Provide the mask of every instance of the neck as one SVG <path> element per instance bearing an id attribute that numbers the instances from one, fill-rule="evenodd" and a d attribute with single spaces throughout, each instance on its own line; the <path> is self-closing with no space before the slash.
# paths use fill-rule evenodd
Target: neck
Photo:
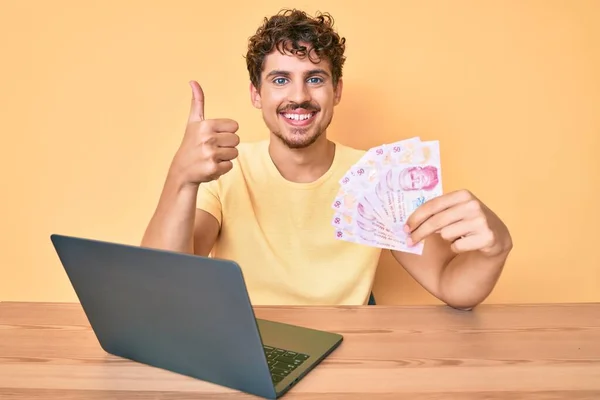
<path id="1" fill-rule="evenodd" d="M 289 181 L 299 183 L 310 183 L 320 178 L 332 165 L 335 153 L 335 144 L 329 140 L 323 135 L 314 143 L 308 147 L 300 149 L 292 149 L 288 147 L 278 138 L 272 135 L 269 145 L 269 153 L 272 160 L 282 177 Z"/>

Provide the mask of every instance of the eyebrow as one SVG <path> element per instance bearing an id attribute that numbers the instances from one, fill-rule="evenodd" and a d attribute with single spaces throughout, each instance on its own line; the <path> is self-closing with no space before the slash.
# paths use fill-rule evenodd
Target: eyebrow
<path id="1" fill-rule="evenodd" d="M 272 76 L 279 75 L 288 77 L 292 74 L 288 71 L 282 70 L 271 70 L 266 76 L 267 78 Z M 308 71 L 303 75 L 307 76 L 311 75 L 320 74 L 324 75 L 328 77 L 330 76 L 328 72 L 323 69 L 313 69 Z"/>

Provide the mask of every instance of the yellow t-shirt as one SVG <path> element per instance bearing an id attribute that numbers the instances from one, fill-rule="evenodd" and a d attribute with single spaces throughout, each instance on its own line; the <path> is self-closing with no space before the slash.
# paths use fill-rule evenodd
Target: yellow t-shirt
<path id="1" fill-rule="evenodd" d="M 200 185 L 197 207 L 214 215 L 221 225 L 219 237 L 211 253 L 212 257 L 237 261 L 242 269 L 251 301 L 254 305 L 354 305 L 367 304 L 382 249 L 338 240 L 334 236 L 334 228 L 331 223 L 333 215 L 332 203 L 339 189 L 339 179 L 365 152 L 336 143 L 335 157 L 331 167 L 322 177 L 312 183 L 294 183 L 282 177 L 268 153 L 269 140 L 263 141 L 242 143 L 238 146 L 239 156 L 235 159 L 233 169 L 215 181 Z"/>

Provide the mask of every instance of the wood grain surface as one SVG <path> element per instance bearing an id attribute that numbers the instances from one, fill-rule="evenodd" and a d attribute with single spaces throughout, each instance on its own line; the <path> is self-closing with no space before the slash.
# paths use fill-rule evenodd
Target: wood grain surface
<path id="1" fill-rule="evenodd" d="M 289 392 L 283 399 L 411 399 L 415 400 L 478 399 L 589 399 L 600 400 L 600 304 L 556 304 L 552 305 L 483 305 L 468 313 L 441 306 L 285 307 L 255 307 L 257 317 L 341 333 L 345 336 L 342 345 Z M 79 304 L 31 303 L 5 303 L 0 303 L 0 399 L 64 399 L 257 399 L 257 397 L 106 354 L 100 347 Z"/>

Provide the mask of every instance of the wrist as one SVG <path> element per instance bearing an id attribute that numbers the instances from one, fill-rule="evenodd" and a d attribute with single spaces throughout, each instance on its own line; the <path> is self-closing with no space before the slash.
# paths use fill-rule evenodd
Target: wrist
<path id="1" fill-rule="evenodd" d="M 177 193 L 187 193 L 185 192 L 197 193 L 199 187 L 199 183 L 191 182 L 186 178 L 184 174 L 177 170 L 177 168 L 171 168 L 168 173 L 167 181 L 169 182 L 169 186 Z"/>

